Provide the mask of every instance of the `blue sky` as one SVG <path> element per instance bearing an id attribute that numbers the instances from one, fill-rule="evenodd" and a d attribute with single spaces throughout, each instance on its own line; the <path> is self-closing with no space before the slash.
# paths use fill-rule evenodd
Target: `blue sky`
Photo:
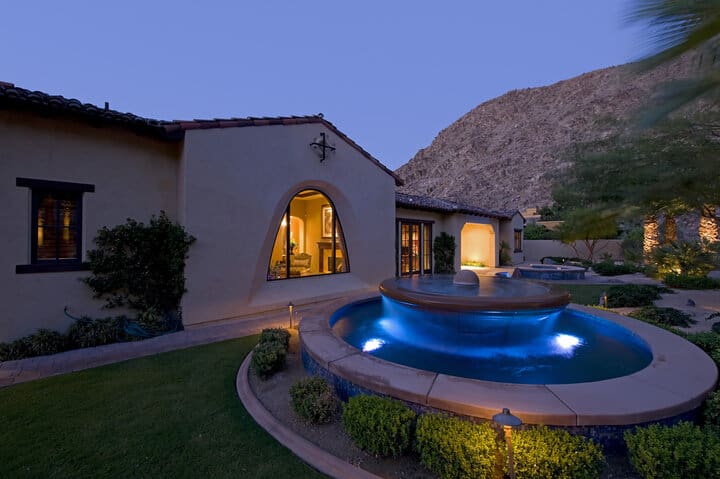
<path id="1" fill-rule="evenodd" d="M 545 85 L 599 68 L 625 63 L 640 57 L 642 41 L 639 31 L 624 27 L 622 17 L 627 1 L 611 0 L 423 1 L 325 1 L 307 0 L 215 1 L 155 0 L 114 2 L 63 0 L 4 2 L 0 11 L 0 44 L 4 45 L 0 66 L 0 79 L 27 88 L 74 98 L 99 105 L 108 100 L 112 109 L 160 119 L 178 119 L 315 114 L 319 112 L 393 170 L 409 160 L 419 149 L 428 146 L 438 132 L 478 104 L 514 89 Z"/>

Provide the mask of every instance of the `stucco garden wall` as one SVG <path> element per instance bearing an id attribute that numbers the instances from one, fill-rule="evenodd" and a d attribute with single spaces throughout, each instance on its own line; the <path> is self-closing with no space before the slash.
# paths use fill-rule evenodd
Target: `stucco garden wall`
<path id="1" fill-rule="evenodd" d="M 523 246 L 526 262 L 538 263 L 544 256 L 553 256 L 574 257 L 577 255 L 570 246 L 554 240 L 525 240 Z M 623 259 L 622 249 L 620 240 L 602 240 L 596 248 L 594 253 L 595 261 L 599 261 L 604 253 L 610 253 L 614 259 L 619 260 Z M 587 249 L 583 242 L 576 242 L 577 247 L 581 258 L 586 258 L 588 254 Z"/>
<path id="2" fill-rule="evenodd" d="M 3 227 L 3 253 L 0 257 L 0 301 L 3 313 L 0 317 L 0 341 L 8 341 L 34 332 L 41 327 L 64 331 L 71 321 L 63 315 L 63 307 L 68 306 L 74 314 L 85 314 L 95 317 L 116 314 L 112 311 L 99 309 L 102 303 L 93 299 L 89 288 L 77 279 L 88 274 L 80 272 L 16 274 L 14 267 L 30 263 L 31 192 L 29 188 L 16 186 L 17 177 L 90 184 L 95 185 L 95 192 L 83 194 L 83 221 L 82 240 L 83 252 L 92 247 L 91 242 L 99 228 L 124 223 L 127 217 L 145 221 L 162 209 L 172 218 L 176 218 L 178 145 L 140 136 L 118 128 L 96 127 L 68 120 L 47 118 L 14 111 L 0 111 L 0 201 L 3 205 L 0 216 Z"/>
<path id="3" fill-rule="evenodd" d="M 188 291 L 183 299 L 184 323 L 188 325 L 234 318 L 257 311 L 286 306 L 290 300 L 297 304 L 349 292 L 375 289 L 381 280 L 394 275 L 394 235 L 395 215 L 394 178 L 319 123 L 187 131 L 182 161 L 180 215 L 186 227 L 197 239 L 191 250 L 186 272 Z M 344 231 L 350 268 L 350 273 L 267 281 L 268 266 L 275 237 L 284 210 L 294 195 L 304 189 L 317 189 L 329 197 L 334 204 Z M 338 149 L 323 163 L 309 145 L 322 131 Z"/>

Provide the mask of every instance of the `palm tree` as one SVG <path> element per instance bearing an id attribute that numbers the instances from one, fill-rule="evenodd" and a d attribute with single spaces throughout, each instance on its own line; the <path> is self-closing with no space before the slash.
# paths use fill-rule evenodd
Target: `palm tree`
<path id="1" fill-rule="evenodd" d="M 642 69 L 651 69 L 691 51 L 695 51 L 697 55 L 698 74 L 695 78 L 673 83 L 664 93 L 657 107 L 645 118 L 646 123 L 653 124 L 679 108 L 701 97 L 720 92 L 720 65 L 717 61 L 718 48 L 720 47 L 720 0 L 632 0 L 626 19 L 629 23 L 640 24 L 647 29 L 655 51 L 640 63 Z"/>

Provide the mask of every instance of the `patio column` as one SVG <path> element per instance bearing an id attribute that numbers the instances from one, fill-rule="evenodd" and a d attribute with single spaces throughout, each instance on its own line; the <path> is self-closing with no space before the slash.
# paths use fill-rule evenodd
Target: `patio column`
<path id="1" fill-rule="evenodd" d="M 657 217 L 654 215 L 647 215 L 644 220 L 644 228 L 643 251 L 644 255 L 648 256 L 652 250 L 659 246 L 659 227 Z"/>
<path id="2" fill-rule="evenodd" d="M 717 242 L 720 238 L 718 227 L 718 219 L 715 213 L 715 207 L 708 205 L 704 205 L 701 213 L 698 231 L 699 237 L 702 240 L 710 242 Z"/>

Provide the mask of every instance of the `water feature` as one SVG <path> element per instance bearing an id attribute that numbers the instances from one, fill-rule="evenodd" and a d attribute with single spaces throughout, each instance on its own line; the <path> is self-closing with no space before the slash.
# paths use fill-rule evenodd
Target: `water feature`
<path id="1" fill-rule="evenodd" d="M 334 333 L 354 347 L 379 358 L 420 369 L 461 377 L 509 383 L 536 384 L 561 384 L 596 381 L 628 375 L 647 366 L 652 360 L 650 349 L 642 339 L 620 326 L 586 314 L 564 310 L 568 300 L 567 294 L 542 285 L 518 280 L 488 277 L 481 278 L 478 286 L 454 283 L 451 277 L 422 278 L 417 277 L 386 280 L 381 286 L 383 298 L 349 305 L 338 310 L 329 320 Z"/>
<path id="2" fill-rule="evenodd" d="M 353 301 L 340 300 L 302 319 L 299 328 L 302 359 L 307 372 L 325 377 L 343 399 L 359 393 L 384 395 L 399 399 L 423 411 L 434 410 L 487 419 L 507 407 L 526 423 L 559 426 L 612 443 L 622 444 L 622 432 L 636 425 L 652 423 L 671 424 L 681 420 L 691 420 L 718 379 L 715 363 L 700 349 L 675 334 L 619 314 L 568 303 L 568 294 L 542 284 L 507 278 L 480 278 L 478 286 L 453 283 L 452 277 L 393 278 L 380 283 L 381 296 L 360 297 Z"/>

